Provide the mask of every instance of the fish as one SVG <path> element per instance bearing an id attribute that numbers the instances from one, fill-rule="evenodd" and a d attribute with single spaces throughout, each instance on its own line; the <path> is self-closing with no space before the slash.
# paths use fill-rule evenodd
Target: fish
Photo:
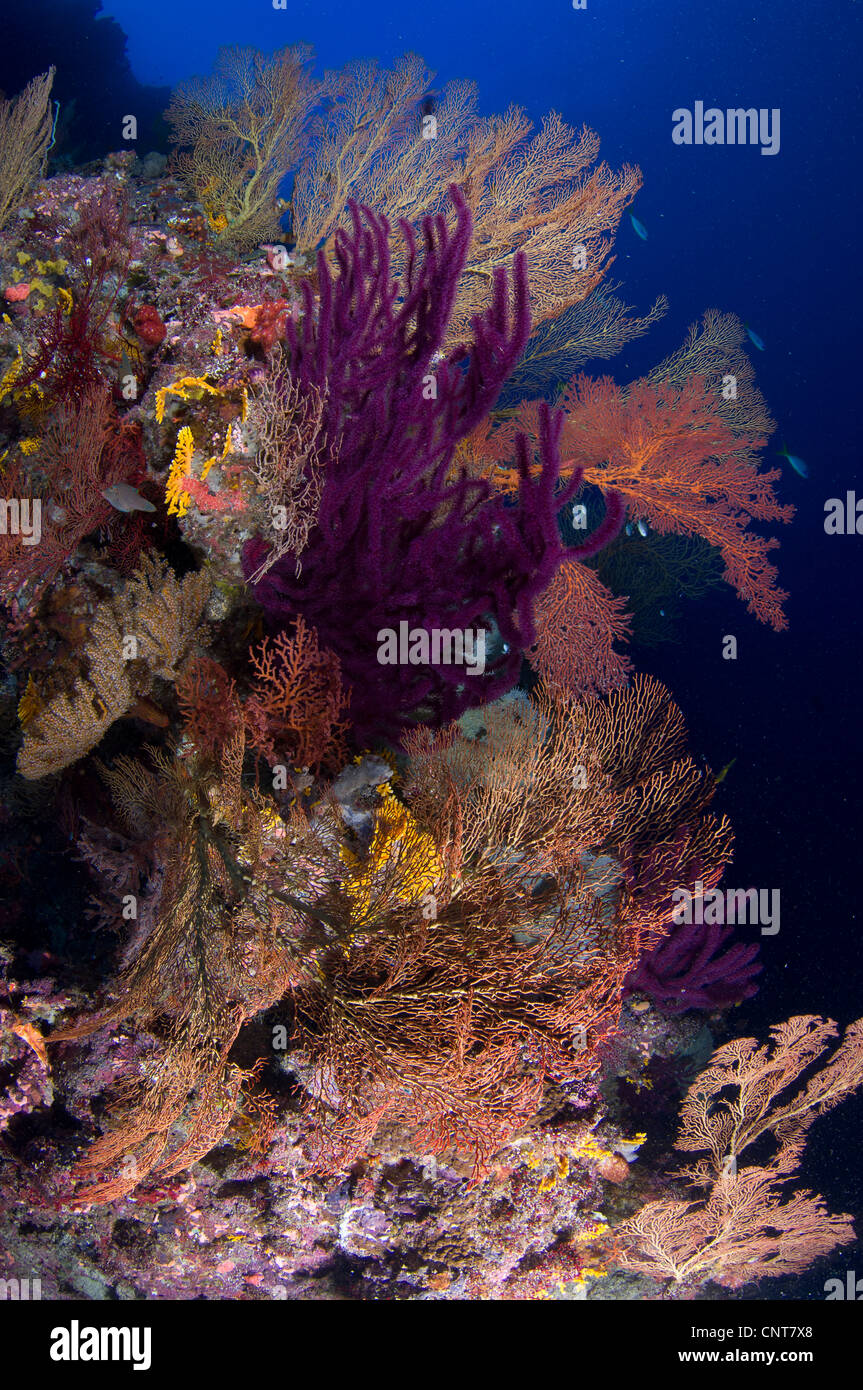
<path id="1" fill-rule="evenodd" d="M 631 537 L 633 533 L 632 523 L 627 522 L 625 526 L 625 534 L 627 537 Z"/>
<path id="2" fill-rule="evenodd" d="M 646 538 L 649 533 L 648 525 L 644 519 L 640 519 L 637 524 L 637 529 L 641 537 Z"/>
<path id="3" fill-rule="evenodd" d="M 786 445 L 783 449 L 777 452 L 778 456 L 785 458 L 789 464 L 800 477 L 805 478 L 809 477 L 809 471 L 808 466 L 803 459 L 789 452 Z"/>
<path id="4" fill-rule="evenodd" d="M 715 778 L 715 784 L 718 785 L 724 780 L 737 760 L 736 755 L 722 768 Z"/>
<path id="5" fill-rule="evenodd" d="M 750 340 L 757 349 L 761 351 L 765 351 L 765 343 L 758 333 L 744 322 L 744 328 Z"/>
<path id="6" fill-rule="evenodd" d="M 126 483 L 117 483 L 101 490 L 101 495 L 117 510 L 124 513 L 129 513 L 137 511 L 150 512 L 155 512 L 156 508 L 153 503 L 142 497 L 136 489 Z"/>
<path id="7" fill-rule="evenodd" d="M 648 239 L 648 233 L 643 223 L 631 213 L 629 215 L 632 226 L 639 238 L 645 241 Z"/>

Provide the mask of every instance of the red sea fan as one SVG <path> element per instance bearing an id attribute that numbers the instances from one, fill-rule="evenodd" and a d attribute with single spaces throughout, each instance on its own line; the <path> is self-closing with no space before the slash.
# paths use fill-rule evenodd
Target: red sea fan
<path id="1" fill-rule="evenodd" d="M 272 639 L 266 638 L 250 653 L 255 675 L 251 693 L 243 709 L 249 743 L 273 765 L 285 761 L 300 767 L 318 766 L 327 755 L 338 757 L 344 754 L 343 738 L 347 723 L 341 718 L 349 701 L 342 687 L 340 663 L 332 652 L 321 648 L 315 631 L 298 616 L 292 636 L 283 631 Z"/>
<path id="2" fill-rule="evenodd" d="M 528 654 L 532 665 L 545 680 L 555 682 L 571 695 L 606 693 L 624 684 L 632 669 L 630 659 L 614 650 L 614 642 L 628 638 L 632 624 L 625 611 L 626 599 L 613 596 L 593 572 L 575 558 L 567 558 L 559 567 L 549 587 L 541 596 L 535 608 L 537 639 Z"/>
<path id="3" fill-rule="evenodd" d="M 776 570 L 766 557 L 779 541 L 756 534 L 749 525 L 753 521 L 790 521 L 794 508 L 779 503 L 772 486 L 781 470 L 759 472 L 755 452 L 765 441 L 736 436 L 720 416 L 717 400 L 700 376 L 691 377 L 682 387 L 639 380 L 624 390 L 607 377 L 598 380 L 576 375 L 562 399 L 565 418 L 561 439 L 562 452 L 584 469 L 584 479 L 607 493 L 613 490 L 622 497 L 632 518 L 647 520 L 659 533 L 697 534 L 719 549 L 726 564 L 725 576 L 759 619 L 780 631 L 788 626 L 782 605 L 787 593 L 776 587 Z"/>

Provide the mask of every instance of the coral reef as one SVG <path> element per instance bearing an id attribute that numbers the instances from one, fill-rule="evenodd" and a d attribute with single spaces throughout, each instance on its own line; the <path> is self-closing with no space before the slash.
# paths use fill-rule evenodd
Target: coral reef
<path id="1" fill-rule="evenodd" d="M 532 482 L 523 458 L 517 508 L 506 508 L 486 483 L 455 475 L 453 460 L 458 443 L 489 412 L 527 337 L 526 264 L 516 259 L 513 310 L 509 310 L 506 272 L 496 271 L 494 306 L 474 322 L 474 342 L 443 357 L 441 346 L 470 236 L 471 218 L 461 194 L 454 186 L 451 194 L 460 219 L 452 236 L 441 218 L 423 223 L 423 258 L 406 223 L 403 228 L 410 249 L 405 282 L 391 282 L 387 222 L 354 206 L 353 234 L 338 233 L 335 247 L 341 273 L 335 282 L 322 254 L 318 266 L 321 306 L 315 323 L 308 285 L 301 330 L 288 325 L 293 375 L 304 394 L 311 389 L 321 401 L 322 492 L 300 576 L 288 558 L 271 562 L 260 542 L 249 544 L 243 560 L 248 575 L 262 573 L 253 593 L 274 622 L 302 613 L 339 657 L 352 692 L 352 721 L 360 738 L 396 736 L 401 726 L 420 716 L 444 723 L 470 704 L 490 700 L 516 682 L 521 651 L 532 638 L 532 602 L 554 573 L 561 552 L 554 518 L 567 493 L 554 496 L 558 469 L 556 426 L 547 414 L 541 424 L 539 477 Z M 498 659 L 472 680 L 440 663 L 381 665 L 379 647 L 383 631 L 468 630 L 474 622 L 494 625 L 504 641 Z"/>
<path id="2" fill-rule="evenodd" d="M 810 1122 L 859 1084 L 859 1024 L 797 1099 L 787 1092 L 832 1036 L 833 1025 L 804 1017 L 778 1029 L 770 1054 L 749 1039 L 723 1045 L 685 1099 L 680 1149 L 694 1153 L 695 1198 L 680 1202 L 643 1162 L 637 1099 L 665 1074 L 670 1105 L 712 1048 L 721 1010 L 754 990 L 754 951 L 715 930 L 671 926 L 676 892 L 693 881 L 714 890 L 731 858 L 732 827 L 713 803 L 719 780 L 688 752 L 684 716 L 662 683 L 633 669 L 626 585 L 611 563 L 634 523 L 698 541 L 705 576 L 720 565 L 758 618 L 783 628 L 782 594 L 755 523 L 790 519 L 756 455 L 771 426 L 732 316 L 709 312 L 681 349 L 628 387 L 571 373 L 644 333 L 666 305 L 634 318 L 605 279 L 617 224 L 641 177 L 597 163 L 598 139 L 550 114 L 536 132 L 520 109 L 481 119 L 471 83 L 451 83 L 426 111 L 431 73 L 411 54 L 385 72 L 366 62 L 315 78 L 308 49 L 224 50 L 212 76 L 182 84 L 169 105 L 174 157 L 118 152 L 78 172 L 48 165 L 50 72 L 0 111 L 0 461 L 1 474 L 0 882 L 16 890 L 0 909 L 0 1226 L 7 1265 L 38 1269 L 47 1297 L 509 1299 L 655 1296 L 797 1270 L 850 1234 L 810 1193 L 784 1196 Z M 738 1170 L 738 1155 L 772 1132 L 775 1156 Z M 719 394 L 727 369 L 739 383 L 734 405 Z"/>

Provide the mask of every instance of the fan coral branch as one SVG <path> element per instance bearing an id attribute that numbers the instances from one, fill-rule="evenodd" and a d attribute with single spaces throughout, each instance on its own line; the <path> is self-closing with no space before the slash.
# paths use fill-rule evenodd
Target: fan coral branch
<path id="1" fill-rule="evenodd" d="M 706 1189 L 706 1196 L 694 1201 L 652 1201 L 617 1230 L 625 1244 L 623 1266 L 677 1284 L 710 1280 L 733 1289 L 761 1278 L 797 1272 L 836 1247 L 855 1238 L 850 1216 L 829 1214 L 821 1198 L 803 1190 L 787 1195 L 784 1185 L 795 1176 L 807 1132 L 813 1121 L 863 1084 L 863 1018 L 852 1025 L 826 1065 L 790 1097 L 787 1092 L 820 1057 L 837 1031 L 835 1023 L 813 1016 L 797 1016 L 773 1028 L 771 1047 L 759 1047 L 753 1038 L 736 1040 L 716 1050 L 710 1064 L 691 1086 L 682 1108 L 678 1150 L 709 1154 L 683 1173 L 693 1184 Z M 765 1167 L 739 1168 L 738 1157 L 767 1133 L 775 1137 L 780 1148 Z"/>
<path id="2" fill-rule="evenodd" d="M 317 518 L 323 485 L 321 428 L 325 404 L 325 392 L 310 386 L 305 393 L 291 379 L 281 346 L 277 345 L 271 356 L 270 374 L 254 393 L 249 404 L 248 425 L 257 442 L 255 457 L 249 471 L 256 484 L 266 514 L 262 530 L 272 546 L 266 558 L 248 581 L 254 586 L 282 556 L 290 554 L 296 559 L 296 574 L 300 574 L 301 556 Z"/>
<path id="3" fill-rule="evenodd" d="M 778 503 L 772 485 L 780 470 L 759 473 L 752 453 L 763 442 L 736 435 L 721 417 L 715 394 L 708 390 L 704 378 L 695 376 L 679 387 L 647 380 L 636 382 L 624 391 L 607 378 L 596 381 L 576 376 L 561 402 L 566 413 L 561 446 L 583 468 L 585 481 L 596 484 L 606 495 L 613 490 L 623 498 L 632 517 L 647 519 L 660 533 L 697 534 L 720 549 L 726 566 L 725 576 L 758 617 L 780 631 L 788 625 L 781 606 L 786 594 L 775 587 L 776 570 L 765 557 L 779 542 L 759 536 L 748 529 L 752 520 L 790 521 L 794 508 Z"/>
<path id="4" fill-rule="evenodd" d="M 184 82 L 175 91 L 166 115 L 173 128 L 173 141 L 180 148 L 176 161 L 204 208 L 211 227 L 224 243 L 246 248 L 279 234 L 277 198 L 280 183 L 297 156 L 300 140 L 317 96 L 307 70 L 312 50 L 301 45 L 265 55 L 249 48 L 236 47 L 221 49 L 214 74 L 207 78 Z"/>
<path id="5" fill-rule="evenodd" d="M 50 96 L 56 69 L 52 66 L 48 71 L 33 79 L 14 100 L 0 100 L 0 230 L 8 223 L 21 204 L 31 184 L 42 175 L 53 130 Z"/>
<path id="6" fill-rule="evenodd" d="M 613 643 L 629 637 L 630 621 L 625 611 L 626 599 L 614 597 L 594 574 L 575 558 L 562 562 L 546 592 L 539 598 L 535 610 L 537 640 L 527 655 L 540 676 L 547 681 L 555 681 L 572 695 L 602 693 L 624 684 L 631 670 L 630 660 L 614 650 Z"/>
<path id="7" fill-rule="evenodd" d="M 719 1177 L 705 1202 L 662 1200 L 649 1203 L 616 1232 L 630 1247 L 622 1262 L 627 1269 L 679 1285 L 711 1281 L 733 1290 L 763 1278 L 799 1273 L 817 1259 L 855 1238 L 850 1216 L 830 1214 L 821 1197 L 804 1190 L 787 1195 L 775 1169 L 751 1168 Z"/>
<path id="8" fill-rule="evenodd" d="M 250 745 L 265 756 L 270 763 L 289 762 L 299 767 L 319 766 L 324 757 L 338 758 L 346 725 L 341 717 L 348 702 L 342 689 L 340 663 L 332 652 L 321 649 L 316 632 L 299 616 L 296 621 L 294 633 L 281 632 L 272 639 L 265 638 L 250 655 L 255 674 L 250 695 L 244 706 L 245 724 Z"/>

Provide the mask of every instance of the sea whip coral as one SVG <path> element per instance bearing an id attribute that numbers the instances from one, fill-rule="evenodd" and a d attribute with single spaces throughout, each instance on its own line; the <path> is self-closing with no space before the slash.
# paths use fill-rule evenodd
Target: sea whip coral
<path id="1" fill-rule="evenodd" d="M 444 355 L 441 350 L 471 238 L 471 217 L 461 193 L 453 186 L 454 227 L 440 215 L 424 220 L 419 240 L 407 222 L 399 224 L 407 247 L 402 280 L 391 279 L 388 222 L 368 208 L 351 205 L 352 228 L 334 237 L 335 274 L 322 253 L 318 257 L 320 300 L 317 312 L 306 284 L 303 320 L 287 324 L 291 379 L 305 392 L 318 391 L 325 399 L 320 430 L 324 483 L 317 521 L 304 552 L 301 577 L 293 555 L 284 555 L 254 586 L 255 595 L 276 628 L 300 613 L 317 629 L 322 645 L 336 652 L 352 691 L 351 713 L 358 738 L 394 735 L 417 716 L 438 724 L 509 689 L 518 678 L 522 650 L 534 640 L 533 601 L 548 584 L 562 556 L 555 515 L 579 484 L 579 470 L 557 497 L 559 417 L 542 410 L 539 435 L 540 468 L 532 470 L 527 439 L 516 442 L 520 486 L 514 505 L 495 495 L 488 481 L 468 478 L 454 461 L 456 447 L 493 407 L 530 334 L 525 257 L 515 257 L 511 308 L 506 270 L 495 269 L 492 305 L 473 321 L 473 342 Z M 380 665 L 378 633 L 406 620 L 411 630 L 497 628 L 501 641 L 482 675 L 469 676 L 459 665 Z M 247 578 L 259 569 L 268 552 L 264 540 L 249 541 L 243 557 Z"/>
<path id="2" fill-rule="evenodd" d="M 655 948 L 645 954 L 626 980 L 626 993 L 638 991 L 648 994 L 663 1012 L 675 1014 L 691 1009 L 723 1009 L 753 996 L 759 988 L 754 978 L 763 968 L 758 959 L 758 945 L 753 943 L 733 942 L 734 932 L 729 925 L 689 923 L 677 925 Z"/>

